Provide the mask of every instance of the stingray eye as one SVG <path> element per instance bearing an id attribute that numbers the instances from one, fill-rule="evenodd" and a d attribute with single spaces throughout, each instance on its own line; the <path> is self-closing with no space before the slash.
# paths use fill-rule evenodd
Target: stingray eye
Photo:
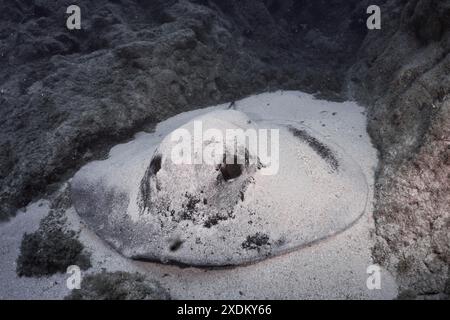
<path id="1" fill-rule="evenodd" d="M 225 164 L 220 167 L 220 169 L 221 173 L 225 181 L 226 181 L 237 178 L 238 177 L 242 174 L 242 165 L 238 164 Z"/>
<path id="2" fill-rule="evenodd" d="M 234 160 L 233 163 L 226 163 L 225 160 L 225 155 L 224 157 L 224 161 L 220 166 L 220 171 L 223 178 L 226 181 L 237 178 L 241 175 L 243 170 L 243 166 L 242 165 L 237 163 L 237 156 L 234 156 Z"/>
<path id="3" fill-rule="evenodd" d="M 154 175 L 158 174 L 157 173 L 161 168 L 162 156 L 159 154 L 158 154 L 154 156 L 150 163 L 150 169 L 152 174 Z"/>

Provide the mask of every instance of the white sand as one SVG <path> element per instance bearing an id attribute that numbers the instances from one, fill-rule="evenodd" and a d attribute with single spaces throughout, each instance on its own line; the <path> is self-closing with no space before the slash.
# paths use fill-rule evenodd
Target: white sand
<path id="1" fill-rule="evenodd" d="M 294 299 L 329 298 L 380 299 L 393 299 L 397 293 L 396 285 L 391 276 L 384 270 L 381 275 L 381 290 L 368 290 L 366 286 L 367 267 L 372 264 L 370 249 L 372 244 L 371 233 L 373 229 L 372 211 L 374 172 L 377 162 L 377 155 L 366 132 L 366 120 L 363 113 L 364 109 L 351 102 L 338 103 L 316 100 L 311 96 L 300 92 L 277 92 L 250 97 L 236 103 L 236 109 L 244 111 L 255 119 L 267 119 L 268 115 L 276 116 L 278 120 L 301 119 L 304 125 L 336 143 L 351 156 L 360 167 L 366 178 L 369 190 L 368 203 L 366 210 L 360 219 L 343 232 L 296 251 L 262 261 L 251 265 L 221 270 L 206 270 L 194 268 L 183 269 L 173 266 L 132 261 L 122 257 L 110 248 L 82 224 L 74 210 L 70 209 L 68 213 L 74 228 L 81 228 L 81 240 L 93 253 L 93 268 L 87 272 L 97 272 L 102 269 L 146 272 L 151 277 L 159 279 L 163 286 L 168 288 L 173 298 L 195 298 Z M 31 205 L 27 214 L 19 215 L 9 223 L 0 225 L 0 236 L 2 240 L 0 258 L 0 297 L 7 298 L 23 297 L 28 298 L 57 298 L 66 293 L 64 275 L 40 279 L 16 278 L 14 263 L 23 232 L 37 227 L 38 222 L 45 214 L 45 210 L 35 205 Z M 163 123 L 167 133 L 193 118 L 205 112 L 204 109 L 182 114 Z M 125 145 L 119 145 L 111 150 L 111 156 L 121 153 Z M 147 134 L 139 134 L 136 139 L 144 139 Z M 130 142 L 125 150 L 129 150 Z"/>

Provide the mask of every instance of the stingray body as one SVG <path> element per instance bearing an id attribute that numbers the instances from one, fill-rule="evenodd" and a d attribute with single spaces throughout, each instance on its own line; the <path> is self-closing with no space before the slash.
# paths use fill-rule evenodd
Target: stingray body
<path id="1" fill-rule="evenodd" d="M 120 152 L 112 152 L 108 159 L 91 163 L 81 169 L 71 181 L 72 198 L 77 212 L 97 234 L 125 256 L 136 259 L 175 263 L 194 266 L 224 266 L 245 264 L 300 248 L 334 235 L 351 226 L 365 210 L 368 189 L 365 178 L 356 162 L 341 148 L 330 139 L 292 119 L 280 119 L 253 117 L 251 113 L 233 110 L 214 110 L 190 120 L 178 127 L 190 132 L 194 131 L 194 121 L 201 121 L 204 130 L 213 129 L 223 133 L 228 129 L 276 129 L 279 133 L 279 168 L 275 175 L 266 175 L 261 172 L 265 165 L 256 153 L 249 149 L 247 145 L 236 145 L 243 150 L 241 164 L 231 165 L 213 163 L 175 164 L 172 160 L 172 151 L 176 143 L 171 137 L 174 128 L 169 132 L 156 132 L 141 136 L 136 142 L 123 146 Z M 224 141 L 223 158 L 230 151 L 231 141 Z M 203 146 L 214 143 L 215 138 L 200 141 Z"/>

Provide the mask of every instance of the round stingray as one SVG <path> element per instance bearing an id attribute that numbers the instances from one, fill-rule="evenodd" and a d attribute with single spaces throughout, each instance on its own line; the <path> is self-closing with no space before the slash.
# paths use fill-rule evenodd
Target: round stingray
<path id="1" fill-rule="evenodd" d="M 270 175 L 263 173 L 270 165 L 267 159 L 245 145 L 236 144 L 244 158 L 239 166 L 200 162 L 196 164 L 175 164 L 172 155 L 176 142 L 171 134 L 159 137 L 158 131 L 138 138 L 138 142 L 130 143 L 111 153 L 109 159 L 90 163 L 79 171 L 71 181 L 72 198 L 77 212 L 97 234 L 124 255 L 131 258 L 197 266 L 220 266 L 244 264 L 296 249 L 341 232 L 361 216 L 365 209 L 368 189 L 365 178 L 357 163 L 338 146 L 311 129 L 293 121 L 277 120 L 263 120 L 255 121 L 242 112 L 231 110 L 218 110 L 206 114 L 183 125 L 183 129 L 194 135 L 194 121 L 201 121 L 203 133 L 208 129 L 217 129 L 219 133 L 225 133 L 225 129 L 279 129 L 279 168 L 276 174 Z M 214 136 L 198 141 L 192 140 L 192 150 L 195 143 L 201 143 L 204 147 L 218 141 Z M 223 156 L 229 154 L 234 141 L 224 140 Z"/>

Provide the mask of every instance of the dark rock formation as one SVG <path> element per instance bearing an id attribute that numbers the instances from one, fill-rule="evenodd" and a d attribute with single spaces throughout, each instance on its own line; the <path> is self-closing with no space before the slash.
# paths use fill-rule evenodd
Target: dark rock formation
<path id="1" fill-rule="evenodd" d="M 52 275 L 59 272 L 64 273 L 70 265 L 76 265 L 85 270 L 91 267 L 90 254 L 85 251 L 84 247 L 78 239 L 78 234 L 67 228 L 67 219 L 64 214 L 67 207 L 70 203 L 70 199 L 67 198 L 68 194 L 64 192 L 54 200 L 52 205 L 53 209 L 50 212 L 40 223 L 39 229 L 33 233 L 24 235 L 21 245 L 21 251 L 17 261 L 17 274 L 20 276 L 35 277 Z"/>
<path id="2" fill-rule="evenodd" d="M 450 1 L 411 0 L 401 6 L 399 1 L 388 1 L 382 6 L 383 18 L 382 30 L 371 33 L 367 36 L 358 54 L 358 62 L 353 66 L 349 76 L 358 98 L 368 107 L 369 123 L 368 129 L 380 153 L 381 161 L 378 170 L 375 213 L 377 242 L 373 253 L 378 261 L 397 273 L 400 290 L 409 290 L 419 296 L 434 296 L 444 291 L 450 263 L 450 164 L 449 160 L 450 134 Z"/>
<path id="3" fill-rule="evenodd" d="M 115 272 L 103 272 L 98 274 L 89 275 L 83 278 L 81 285 L 81 289 L 72 291 L 70 295 L 65 298 L 68 300 L 166 300 L 170 299 L 170 295 L 156 282 L 148 279 L 144 276 L 137 273 Z"/>

